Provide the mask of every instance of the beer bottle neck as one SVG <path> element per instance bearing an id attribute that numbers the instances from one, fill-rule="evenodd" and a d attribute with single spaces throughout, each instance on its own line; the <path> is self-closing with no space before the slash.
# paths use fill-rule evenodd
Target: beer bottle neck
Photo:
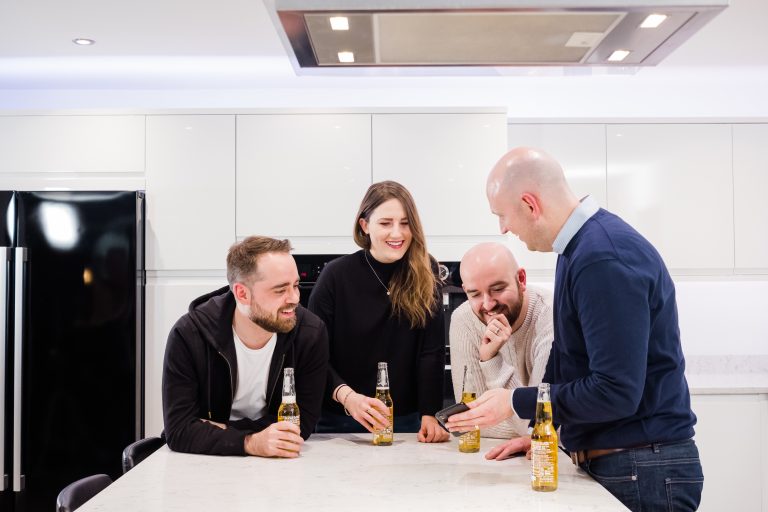
<path id="1" fill-rule="evenodd" d="M 535 417 L 536 423 L 552 423 L 552 409 L 551 402 L 543 402 L 539 401 L 537 404 L 536 413 Z"/>

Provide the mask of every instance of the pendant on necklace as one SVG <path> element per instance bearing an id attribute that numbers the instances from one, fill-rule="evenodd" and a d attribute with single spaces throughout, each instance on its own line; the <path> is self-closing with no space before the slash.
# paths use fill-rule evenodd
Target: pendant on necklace
<path id="1" fill-rule="evenodd" d="M 379 277 L 375 270 L 368 259 L 367 255 L 367 251 L 364 251 L 364 255 L 366 262 L 377 280 L 385 290 L 387 294 L 387 296 L 390 296 L 390 292 L 389 289 L 383 282 Z"/>

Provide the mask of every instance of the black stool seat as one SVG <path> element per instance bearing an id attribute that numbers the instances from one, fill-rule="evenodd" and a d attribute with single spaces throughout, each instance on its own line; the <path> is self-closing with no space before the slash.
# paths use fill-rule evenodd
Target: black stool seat
<path id="1" fill-rule="evenodd" d="M 123 450 L 122 457 L 122 462 L 123 474 L 124 474 L 142 461 L 163 445 L 164 441 L 158 437 L 149 437 L 137 441 L 129 445 Z"/>
<path id="2" fill-rule="evenodd" d="M 112 483 L 112 479 L 107 474 L 98 474 L 83 478 L 72 483 L 63 489 L 57 497 L 56 512 L 72 512 L 81 506 Z"/>

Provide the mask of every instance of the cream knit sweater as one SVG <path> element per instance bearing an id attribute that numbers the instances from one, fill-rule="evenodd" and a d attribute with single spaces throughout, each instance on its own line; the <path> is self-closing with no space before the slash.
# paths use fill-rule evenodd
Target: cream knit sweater
<path id="1" fill-rule="evenodd" d="M 529 286 L 526 291 L 529 302 L 524 322 L 500 349 L 496 356 L 485 362 L 479 360 L 479 349 L 486 327 L 472 311 L 469 302 L 465 302 L 453 312 L 449 331 L 451 368 L 454 393 L 457 403 L 461 398 L 462 382 L 464 364 L 468 367 L 465 391 L 475 390 L 478 397 L 487 390 L 500 387 L 513 390 L 517 387 L 536 386 L 542 381 L 553 338 L 552 294 L 547 291 Z M 516 415 L 495 426 L 481 430 L 481 436 L 506 439 L 527 434 L 529 419 L 519 419 Z"/>

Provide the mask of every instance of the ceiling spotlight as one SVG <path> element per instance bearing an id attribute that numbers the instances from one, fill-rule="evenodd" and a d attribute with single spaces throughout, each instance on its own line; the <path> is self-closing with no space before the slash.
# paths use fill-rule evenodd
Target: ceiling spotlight
<path id="1" fill-rule="evenodd" d="M 656 28 L 667 19 L 668 16 L 663 14 L 649 14 L 640 25 L 640 28 Z"/>
<path id="2" fill-rule="evenodd" d="M 615 50 L 608 58 L 607 60 L 613 62 L 619 62 L 624 60 L 631 52 L 628 50 Z"/>
<path id="3" fill-rule="evenodd" d="M 344 16 L 337 17 L 330 17 L 329 19 L 332 30 L 338 31 L 342 31 L 349 30 L 349 25 L 348 18 Z"/>
<path id="4" fill-rule="evenodd" d="M 354 53 L 349 51 L 341 51 L 343 52 L 338 52 L 338 59 L 340 63 L 354 63 L 355 61 L 354 57 Z"/>
<path id="5" fill-rule="evenodd" d="M 72 40 L 72 42 L 78 45 L 86 46 L 88 45 L 92 45 L 96 42 L 94 40 L 85 38 L 76 38 Z"/>

